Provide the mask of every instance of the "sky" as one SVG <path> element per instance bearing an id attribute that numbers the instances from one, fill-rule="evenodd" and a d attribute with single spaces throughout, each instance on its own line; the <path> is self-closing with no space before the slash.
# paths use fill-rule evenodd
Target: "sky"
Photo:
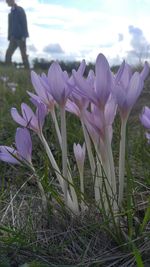
<path id="1" fill-rule="evenodd" d="M 88 62 L 95 62 L 96 58 L 99 53 L 103 53 L 107 58 L 111 65 L 116 65 L 121 63 L 124 59 L 130 64 L 137 64 L 141 61 L 149 60 L 150 52 L 150 33 L 149 29 L 150 21 L 150 0 L 16 0 L 17 4 L 23 7 L 26 13 L 28 23 L 29 37 L 27 40 L 27 51 L 31 62 L 35 58 L 43 58 L 47 60 L 79 61 L 84 59 Z M 5 54 L 8 44 L 7 36 L 8 16 L 10 9 L 7 5 L 5 0 L 0 0 L 0 59 L 4 60 Z M 13 61 L 21 62 L 21 57 L 18 49 L 13 56 Z"/>

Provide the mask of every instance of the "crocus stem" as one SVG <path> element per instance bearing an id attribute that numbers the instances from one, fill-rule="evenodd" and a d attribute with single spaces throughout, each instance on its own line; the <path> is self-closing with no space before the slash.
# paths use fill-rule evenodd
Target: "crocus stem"
<path id="1" fill-rule="evenodd" d="M 100 145 L 96 143 L 93 141 L 96 153 L 96 169 L 97 173 L 95 179 L 95 197 L 97 204 L 98 202 L 101 208 L 101 202 L 100 204 L 101 199 L 102 189 L 102 170 L 101 166 L 102 162 L 100 152 Z"/>
<path id="2" fill-rule="evenodd" d="M 51 112 L 51 114 L 55 127 L 55 128 L 57 135 L 60 147 L 62 150 L 62 139 L 59 127 L 56 115 L 54 108 Z"/>
<path id="3" fill-rule="evenodd" d="M 67 158 L 68 172 L 68 179 L 71 185 L 70 186 L 70 190 L 72 198 L 74 205 L 74 210 L 77 215 L 79 212 L 79 208 L 77 196 L 75 190 L 73 186 L 73 182 L 70 170 L 70 165 L 68 160 Z M 55 126 L 55 128 L 57 135 L 59 143 L 61 149 L 62 151 L 62 139 L 59 126 L 58 123 L 56 115 L 54 108 L 51 113 L 52 118 Z"/>
<path id="4" fill-rule="evenodd" d="M 62 176 L 59 168 L 56 162 L 50 149 L 44 136 L 42 135 L 44 134 L 40 134 L 39 136 L 45 149 L 50 161 L 52 166 L 54 170 L 60 185 L 64 194 L 65 197 L 64 186 L 64 180 Z M 67 191 L 66 200 L 64 197 L 64 199 L 66 206 L 68 206 L 72 211 L 73 212 L 76 214 L 78 214 L 79 210 L 78 206 L 78 202 L 74 191 L 74 193 L 73 197 L 74 196 L 73 200 L 75 199 L 77 201 L 73 202 L 70 196 L 70 194 L 68 190 Z"/>
<path id="5" fill-rule="evenodd" d="M 79 205 L 77 196 L 74 186 L 72 176 L 71 177 L 71 172 L 69 168 L 70 166 L 69 167 L 69 163 L 67 160 L 68 166 L 68 180 L 69 184 L 68 185 L 70 189 L 70 195 L 71 195 L 74 208 L 73 209 L 76 214 L 79 214 Z M 68 197 L 68 201 L 69 203 L 69 199 Z"/>
<path id="6" fill-rule="evenodd" d="M 91 145 L 91 141 L 88 133 L 84 124 L 83 120 L 81 118 L 81 121 L 84 137 L 87 149 L 88 156 L 91 170 L 92 174 L 92 176 L 94 184 L 94 189 L 95 199 L 96 201 L 99 200 L 100 196 L 99 189 L 96 184 L 95 180 L 96 170 L 96 166 L 93 154 Z"/>
<path id="7" fill-rule="evenodd" d="M 88 132 L 87 131 L 83 121 L 81 120 L 82 127 L 85 141 L 87 149 L 89 160 L 92 173 L 93 178 L 94 178 L 95 172 L 95 162 L 92 150 L 91 143 Z"/>
<path id="8" fill-rule="evenodd" d="M 108 212 L 108 204 L 105 190 L 104 190 L 107 186 L 107 193 L 110 189 L 110 187 L 108 181 L 106 180 L 108 175 L 109 173 L 109 171 L 106 171 L 110 169 L 107 165 L 108 165 L 108 159 L 107 162 L 104 160 L 105 157 L 106 159 L 106 155 L 103 154 L 106 153 L 105 150 L 101 151 L 101 147 L 100 143 L 95 143 L 93 140 L 96 153 L 97 163 L 97 174 L 95 182 L 95 187 L 96 187 L 95 191 L 97 192 L 97 196 L 98 198 L 96 199 L 99 204 L 100 208 L 105 209 L 105 212 Z M 105 187 L 104 187 L 103 183 L 104 184 L 105 182 Z M 102 156 L 103 156 L 103 160 L 102 161 Z M 104 170 L 104 174 L 103 172 Z M 106 179 L 105 178 L 106 175 Z"/>
<path id="9" fill-rule="evenodd" d="M 125 150 L 126 134 L 126 126 L 127 120 L 122 120 L 121 127 L 121 137 L 120 144 L 119 161 L 119 193 L 118 202 L 120 206 L 123 199 L 124 182 L 125 165 Z"/>
<path id="10" fill-rule="evenodd" d="M 65 107 L 66 106 L 62 106 L 60 107 L 61 117 L 61 129 L 62 145 L 62 162 L 63 172 L 64 182 L 63 180 L 64 184 L 64 195 L 65 203 L 67 203 L 67 192 L 68 188 L 67 177 L 67 141 L 66 124 Z"/>
<path id="11" fill-rule="evenodd" d="M 105 134 L 106 148 L 108 156 L 109 163 L 110 169 L 110 181 L 111 191 L 113 192 L 111 192 L 113 204 L 113 207 L 116 211 L 117 209 L 117 200 L 113 198 L 116 197 L 117 190 L 116 187 L 116 179 L 115 172 L 114 161 L 112 151 L 111 144 L 108 131 L 108 127 L 106 127 L 105 130 Z"/>
<path id="12" fill-rule="evenodd" d="M 81 170 L 80 172 L 79 170 L 80 180 L 80 188 L 82 195 L 81 205 L 81 209 L 83 212 L 85 207 L 84 200 L 84 181 L 83 170 Z"/>
<path id="13" fill-rule="evenodd" d="M 101 161 L 100 163 L 99 158 L 100 157 L 96 156 L 96 162 L 97 162 L 96 166 L 96 170 L 95 183 L 94 189 L 95 191 L 95 199 L 98 205 L 99 204 L 101 208 L 100 197 L 100 190 L 102 190 L 102 178 L 101 165 Z"/>
<path id="14" fill-rule="evenodd" d="M 83 176 L 83 172 L 84 171 L 80 172 L 80 188 L 83 195 L 84 193 L 84 181 Z"/>

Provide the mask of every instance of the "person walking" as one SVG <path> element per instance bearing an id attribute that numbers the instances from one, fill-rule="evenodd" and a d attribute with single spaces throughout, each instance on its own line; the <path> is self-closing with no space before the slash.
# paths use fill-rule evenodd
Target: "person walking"
<path id="1" fill-rule="evenodd" d="M 26 38 L 29 37 L 27 22 L 27 20 L 25 12 L 23 8 L 19 6 L 15 3 L 15 0 L 6 0 L 6 2 L 11 8 L 11 10 L 8 16 L 8 36 L 9 44 L 7 49 L 6 52 L 5 60 L 6 64 L 11 64 L 11 62 L 12 56 L 17 48 L 18 47 L 19 47 L 21 54 L 23 63 L 25 68 L 29 69 L 29 65 L 28 56 L 26 52 Z"/>

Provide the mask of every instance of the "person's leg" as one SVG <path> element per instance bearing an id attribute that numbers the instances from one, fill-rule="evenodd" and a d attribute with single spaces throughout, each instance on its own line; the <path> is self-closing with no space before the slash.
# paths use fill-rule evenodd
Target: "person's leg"
<path id="1" fill-rule="evenodd" d="M 11 64 L 11 62 L 12 56 L 15 51 L 17 47 L 17 43 L 15 39 L 13 38 L 12 38 L 9 43 L 9 45 L 6 51 L 5 59 L 5 63 L 7 64 Z"/>
<path id="2" fill-rule="evenodd" d="M 30 68 L 28 58 L 28 56 L 26 52 L 26 40 L 18 40 L 18 45 L 20 49 L 21 54 L 23 63 L 25 68 L 29 69 Z"/>

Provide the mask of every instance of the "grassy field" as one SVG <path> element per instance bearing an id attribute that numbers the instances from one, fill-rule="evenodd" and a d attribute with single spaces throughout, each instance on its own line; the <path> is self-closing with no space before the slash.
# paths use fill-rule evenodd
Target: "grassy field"
<path id="1" fill-rule="evenodd" d="M 124 201 L 124 209 L 120 217 L 120 222 L 119 226 L 114 223 L 110 223 L 111 216 L 106 218 L 97 209 L 92 199 L 90 180 L 90 172 L 88 168 L 88 162 L 86 162 L 86 173 L 87 185 L 85 196 L 88 202 L 89 209 L 79 216 L 70 215 L 61 202 L 55 188 L 55 180 L 54 173 L 49 164 L 47 156 L 43 153 L 43 149 L 36 135 L 32 132 L 33 142 L 33 161 L 48 199 L 48 210 L 46 213 L 42 208 L 42 202 L 40 194 L 31 172 L 28 168 L 14 165 L 13 166 L 0 161 L 0 266 L 44 267 L 49 266 L 69 267 L 70 266 L 97 267 L 101 266 L 110 267 L 150 266 L 150 164 L 150 147 L 145 138 L 144 130 L 139 120 L 139 115 L 144 105 L 150 106 L 150 79 L 147 79 L 143 92 L 133 110 L 128 123 L 127 137 L 126 178 L 127 186 Z M 29 72 L 22 69 L 18 70 L 13 68 L 0 67 L 0 145 L 6 145 L 10 146 L 14 144 L 15 131 L 17 126 L 11 117 L 10 111 L 11 107 L 15 107 L 19 110 L 22 102 L 30 104 L 29 98 L 26 91 L 33 91 Z M 74 142 L 82 142 L 83 138 L 80 124 L 76 118 L 71 114 L 67 114 L 67 126 L 69 158 L 71 162 L 71 167 L 78 182 L 76 171 L 75 162 L 72 153 L 72 146 Z M 61 160 L 61 154 L 52 122 L 49 117 L 45 122 L 44 133 L 58 162 Z M 119 133 L 119 121 L 116 117 L 114 132 L 113 149 L 116 165 L 118 159 Z M 132 186 L 128 187 L 129 182 Z"/>

